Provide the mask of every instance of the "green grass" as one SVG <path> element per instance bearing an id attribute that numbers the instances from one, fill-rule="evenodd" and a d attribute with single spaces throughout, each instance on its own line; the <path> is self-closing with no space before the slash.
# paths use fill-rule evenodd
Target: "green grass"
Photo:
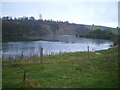
<path id="1" fill-rule="evenodd" d="M 84 52 L 66 53 L 58 55 L 45 56 L 43 57 L 43 61 L 42 65 L 40 62 L 40 58 L 36 57 L 34 57 L 27 59 L 21 59 L 15 60 L 17 66 L 13 65 L 14 61 L 10 61 L 4 60 L 3 63 L 3 71 L 2 75 L 3 82 L 2 84 L 3 88 L 117 88 L 118 86 L 118 48 L 116 47 L 117 48 L 112 48 L 108 50 L 104 50 L 93 52 L 87 53 L 89 52 Z M 26 81 L 23 82 L 23 75 L 25 69 L 26 71 Z M 95 53 L 99 53 L 97 52 L 102 53 L 99 55 Z"/>
<path id="2" fill-rule="evenodd" d="M 86 27 L 90 29 L 95 29 L 93 30 L 98 29 L 105 30 L 109 30 L 115 35 L 120 35 L 120 33 L 118 33 L 118 29 L 109 27 L 102 26 L 98 26 L 94 25 L 95 26 L 91 25 L 86 25 Z"/>

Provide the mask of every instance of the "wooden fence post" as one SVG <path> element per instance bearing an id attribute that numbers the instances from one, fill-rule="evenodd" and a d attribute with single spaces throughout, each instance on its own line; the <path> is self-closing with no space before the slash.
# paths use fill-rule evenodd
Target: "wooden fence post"
<path id="1" fill-rule="evenodd" d="M 23 81 L 27 80 L 26 79 L 26 70 L 24 70 Z"/>
<path id="2" fill-rule="evenodd" d="M 41 62 L 42 64 L 42 60 L 43 52 L 43 48 L 41 48 L 40 51 Z"/>
<path id="3" fill-rule="evenodd" d="M 88 52 L 88 59 L 89 57 L 89 46 L 87 46 Z"/>
<path id="4" fill-rule="evenodd" d="M 89 46 L 87 48 L 89 53 Z"/>

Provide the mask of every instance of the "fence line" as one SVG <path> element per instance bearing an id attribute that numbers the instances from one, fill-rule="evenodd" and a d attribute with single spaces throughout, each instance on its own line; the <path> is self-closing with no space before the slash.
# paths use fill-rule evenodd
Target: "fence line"
<path id="1" fill-rule="evenodd" d="M 40 63 L 42 63 L 43 55 L 43 48 L 40 48 L 39 52 L 36 54 L 35 54 L 31 52 L 30 51 L 28 56 L 24 55 L 24 54 L 23 50 L 20 56 L 18 55 L 11 57 L 13 56 L 6 56 L 5 58 L 5 55 L 2 55 L 2 59 L 4 60 L 8 60 L 21 59 L 26 59 L 34 57 L 40 57 Z M 62 51 L 55 53 L 52 52 L 47 54 L 45 54 L 49 56 L 50 55 L 54 55 L 58 54 L 59 55 L 67 52 L 60 52 Z M 88 58 L 89 58 L 90 47 L 88 46 L 87 45 Z"/>

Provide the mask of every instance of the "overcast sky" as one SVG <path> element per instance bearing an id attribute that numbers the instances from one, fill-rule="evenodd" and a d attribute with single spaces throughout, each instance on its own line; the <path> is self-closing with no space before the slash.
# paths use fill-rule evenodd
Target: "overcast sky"
<path id="1" fill-rule="evenodd" d="M 113 1 L 115 2 L 113 2 L 110 0 L 111 2 L 77 2 L 32 2 L 34 1 L 30 2 L 11 2 L 5 1 L 7 2 L 2 2 L 2 15 L 0 16 L 6 16 L 19 17 L 26 16 L 28 17 L 33 16 L 37 19 L 39 18 L 39 14 L 43 14 L 42 15 L 43 20 L 47 19 L 58 20 L 64 21 L 68 21 L 72 23 L 85 24 L 92 25 L 92 24 L 105 26 L 112 27 L 117 27 L 118 25 L 118 2 L 117 2 L 114 0 Z"/>

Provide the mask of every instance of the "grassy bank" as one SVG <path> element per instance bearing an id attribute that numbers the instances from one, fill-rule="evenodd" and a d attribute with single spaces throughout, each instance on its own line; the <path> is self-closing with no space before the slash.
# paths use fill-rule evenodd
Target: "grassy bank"
<path id="1" fill-rule="evenodd" d="M 118 87 L 118 48 L 116 47 L 117 48 L 112 48 L 108 50 L 104 50 L 93 52 L 87 53 L 89 52 L 84 52 L 66 53 L 58 55 L 45 56 L 43 57 L 43 61 L 44 62 L 40 63 L 40 58 L 36 57 L 34 57 L 27 59 L 21 59 L 10 61 L 3 61 L 3 72 L 2 76 L 3 82 L 3 88 L 114 88 Z M 24 70 L 26 70 L 26 79 L 24 82 L 23 80 Z"/>
<path id="2" fill-rule="evenodd" d="M 86 25 L 86 27 L 92 30 L 98 29 L 103 30 L 107 30 L 111 31 L 114 35 L 120 35 L 118 32 L 118 29 L 109 27 L 102 26 L 92 25 Z"/>

